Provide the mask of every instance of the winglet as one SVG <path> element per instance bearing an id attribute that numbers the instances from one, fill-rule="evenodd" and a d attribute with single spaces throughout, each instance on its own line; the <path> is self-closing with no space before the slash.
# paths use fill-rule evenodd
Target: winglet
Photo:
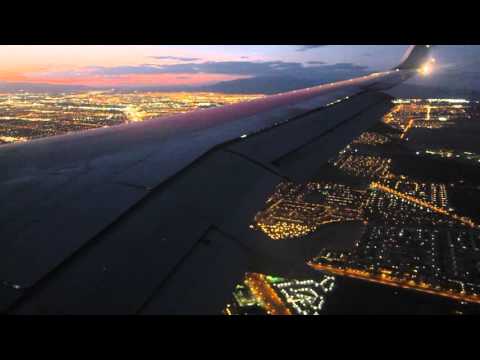
<path id="1" fill-rule="evenodd" d="M 433 45 L 411 45 L 407 50 L 399 66 L 394 69 L 405 70 L 413 70 L 420 69 L 424 64 L 430 60 L 430 56 Z"/>

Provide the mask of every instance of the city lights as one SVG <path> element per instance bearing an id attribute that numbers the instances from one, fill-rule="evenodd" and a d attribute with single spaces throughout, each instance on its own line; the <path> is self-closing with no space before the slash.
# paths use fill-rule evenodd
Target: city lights
<path id="1" fill-rule="evenodd" d="M 201 109 L 236 103 L 242 101 L 246 101 L 260 97 L 262 95 L 244 95 L 209 93 L 116 92 L 110 91 L 89 91 L 55 94 L 19 92 L 13 93 L 0 93 L 0 143 L 11 143 L 102 127 L 108 127 L 126 123 L 146 121 L 156 118 Z"/>
<path id="2" fill-rule="evenodd" d="M 400 99 L 394 101 L 395 105 L 391 112 L 385 115 L 383 121 L 388 128 L 381 130 L 371 129 L 355 139 L 328 163 L 353 179 L 360 179 L 369 185 L 355 187 L 332 181 L 312 181 L 302 184 L 284 182 L 278 185 L 275 192 L 267 200 L 265 209 L 257 213 L 250 229 L 262 231 L 269 239 L 286 241 L 301 239 L 328 224 L 342 226 L 349 221 L 361 221 L 364 226 L 361 234 L 350 249 L 338 250 L 326 247 L 307 264 L 312 268 L 319 271 L 319 276 L 331 275 L 348 277 L 398 288 L 408 289 L 468 303 L 480 303 L 480 270 L 476 264 L 480 263 L 480 227 L 477 219 L 469 218 L 457 210 L 451 199 L 452 184 L 414 179 L 395 171 L 395 159 L 381 154 L 385 146 L 393 146 L 407 143 L 407 133 L 418 127 L 432 132 L 445 127 L 455 127 L 458 122 L 470 118 L 471 102 L 463 99 Z M 318 293 L 320 280 L 314 279 L 302 281 L 286 279 L 269 285 L 289 310 L 296 314 L 321 314 L 324 306 L 328 301 L 325 289 Z M 435 157 L 476 166 L 480 161 L 480 155 L 472 151 L 461 151 L 443 148 L 427 148 L 423 150 L 405 150 L 418 157 Z M 368 153 L 373 148 L 378 149 L 374 155 Z"/>

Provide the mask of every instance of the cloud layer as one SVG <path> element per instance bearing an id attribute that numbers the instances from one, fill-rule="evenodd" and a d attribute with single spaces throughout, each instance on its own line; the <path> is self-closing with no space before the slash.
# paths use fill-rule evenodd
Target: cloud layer
<path id="1" fill-rule="evenodd" d="M 328 65 L 320 61 L 311 61 L 306 64 L 311 65 L 306 67 L 303 63 L 297 62 L 271 61 L 263 62 L 237 61 L 216 61 L 214 62 L 192 63 L 181 63 L 166 65 L 155 65 L 149 64 L 145 65 L 133 66 L 101 67 L 90 67 L 89 71 L 91 75 L 112 76 L 142 74 L 219 74 L 245 76 L 253 77 L 258 76 L 288 76 L 313 78 L 326 73 L 344 73 L 347 75 L 354 73 L 362 73 L 366 71 L 368 67 L 352 64 L 354 63 L 340 63 Z"/>
<path id="2" fill-rule="evenodd" d="M 299 51 L 306 51 L 317 48 L 326 46 L 328 45 L 302 45 L 296 50 Z"/>
<path id="3" fill-rule="evenodd" d="M 186 57 L 168 56 L 151 56 L 150 58 L 156 59 L 159 60 L 169 60 L 186 62 L 202 60 L 200 58 L 190 57 Z"/>
<path id="4" fill-rule="evenodd" d="M 45 71 L 28 74 L 28 77 L 36 82 L 83 84 L 109 84 L 120 86 L 124 84 L 132 85 L 137 81 L 139 85 L 146 84 L 185 83 L 197 84 L 246 78 L 269 77 L 275 77 L 304 79 L 319 82 L 328 82 L 362 75 L 367 72 L 368 67 L 349 63 L 326 64 L 321 61 L 296 62 L 276 61 L 216 61 L 192 62 L 193 58 L 182 58 L 181 62 L 170 64 L 150 64 L 115 66 L 92 66 L 68 71 Z M 168 59 L 174 59 L 170 55 Z"/>

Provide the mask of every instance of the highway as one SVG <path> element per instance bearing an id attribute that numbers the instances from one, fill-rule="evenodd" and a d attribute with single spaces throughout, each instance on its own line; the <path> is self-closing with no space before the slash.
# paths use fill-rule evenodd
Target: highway
<path id="1" fill-rule="evenodd" d="M 476 303 L 480 303 L 480 297 L 477 295 L 472 295 L 457 293 L 450 290 L 446 291 L 446 290 L 432 288 L 430 284 L 422 283 L 424 282 L 418 283 L 412 280 L 400 279 L 384 274 L 377 276 L 369 272 L 350 268 L 344 269 L 340 269 L 330 266 L 308 262 L 307 264 L 315 270 L 324 271 L 336 275 L 345 276 L 380 284 L 401 288 L 408 289 L 461 301 Z"/>
<path id="2" fill-rule="evenodd" d="M 400 139 L 404 139 L 409 130 L 411 129 L 414 123 L 414 121 L 412 118 L 408 123 L 405 129 L 404 128 L 402 135 L 401 133 Z"/>
<path id="3" fill-rule="evenodd" d="M 291 311 L 285 306 L 283 302 L 272 287 L 268 283 L 266 280 L 265 275 L 254 273 L 247 273 L 245 283 L 249 288 L 251 292 L 258 302 L 264 305 L 269 315 L 292 315 Z"/>
<path id="4" fill-rule="evenodd" d="M 451 213 L 444 209 L 436 206 L 430 203 L 414 197 L 410 195 L 401 193 L 393 189 L 376 182 L 372 182 L 370 186 L 371 189 L 376 189 L 393 195 L 410 202 L 414 203 L 418 205 L 429 209 L 434 212 L 450 217 L 459 222 L 472 228 L 476 228 L 480 226 L 476 224 L 471 220 L 465 217 L 462 217 L 455 214 Z"/>

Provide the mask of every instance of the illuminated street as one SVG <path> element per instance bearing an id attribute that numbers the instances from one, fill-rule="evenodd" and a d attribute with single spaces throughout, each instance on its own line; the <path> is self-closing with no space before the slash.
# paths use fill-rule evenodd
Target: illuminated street
<path id="1" fill-rule="evenodd" d="M 371 189 L 374 190 L 378 189 L 383 192 L 391 194 L 399 198 L 410 202 L 418 205 L 423 208 L 428 209 L 434 212 L 450 217 L 454 220 L 473 228 L 477 228 L 480 226 L 476 224 L 471 220 L 465 217 L 460 216 L 450 212 L 441 207 L 438 207 L 430 203 L 414 197 L 410 195 L 401 193 L 378 183 L 372 182 L 370 186 Z"/>
<path id="2" fill-rule="evenodd" d="M 254 296 L 267 310 L 267 314 L 272 315 L 291 315 L 291 311 L 284 305 L 282 301 L 268 283 L 265 279 L 265 276 L 261 274 L 251 273 L 246 275 L 246 279 L 245 282 Z"/>
<path id="3" fill-rule="evenodd" d="M 310 262 L 308 265 L 317 270 L 327 272 L 335 275 L 346 276 L 367 281 L 390 286 L 413 290 L 457 300 L 471 302 L 480 304 L 480 295 L 473 295 L 457 293 L 451 291 L 442 291 L 441 289 L 437 289 L 426 283 L 422 282 L 418 283 L 412 280 L 406 279 L 400 279 L 390 276 L 387 274 L 382 274 L 379 276 L 375 276 L 368 272 L 349 268 L 341 269 L 330 266 Z"/>

